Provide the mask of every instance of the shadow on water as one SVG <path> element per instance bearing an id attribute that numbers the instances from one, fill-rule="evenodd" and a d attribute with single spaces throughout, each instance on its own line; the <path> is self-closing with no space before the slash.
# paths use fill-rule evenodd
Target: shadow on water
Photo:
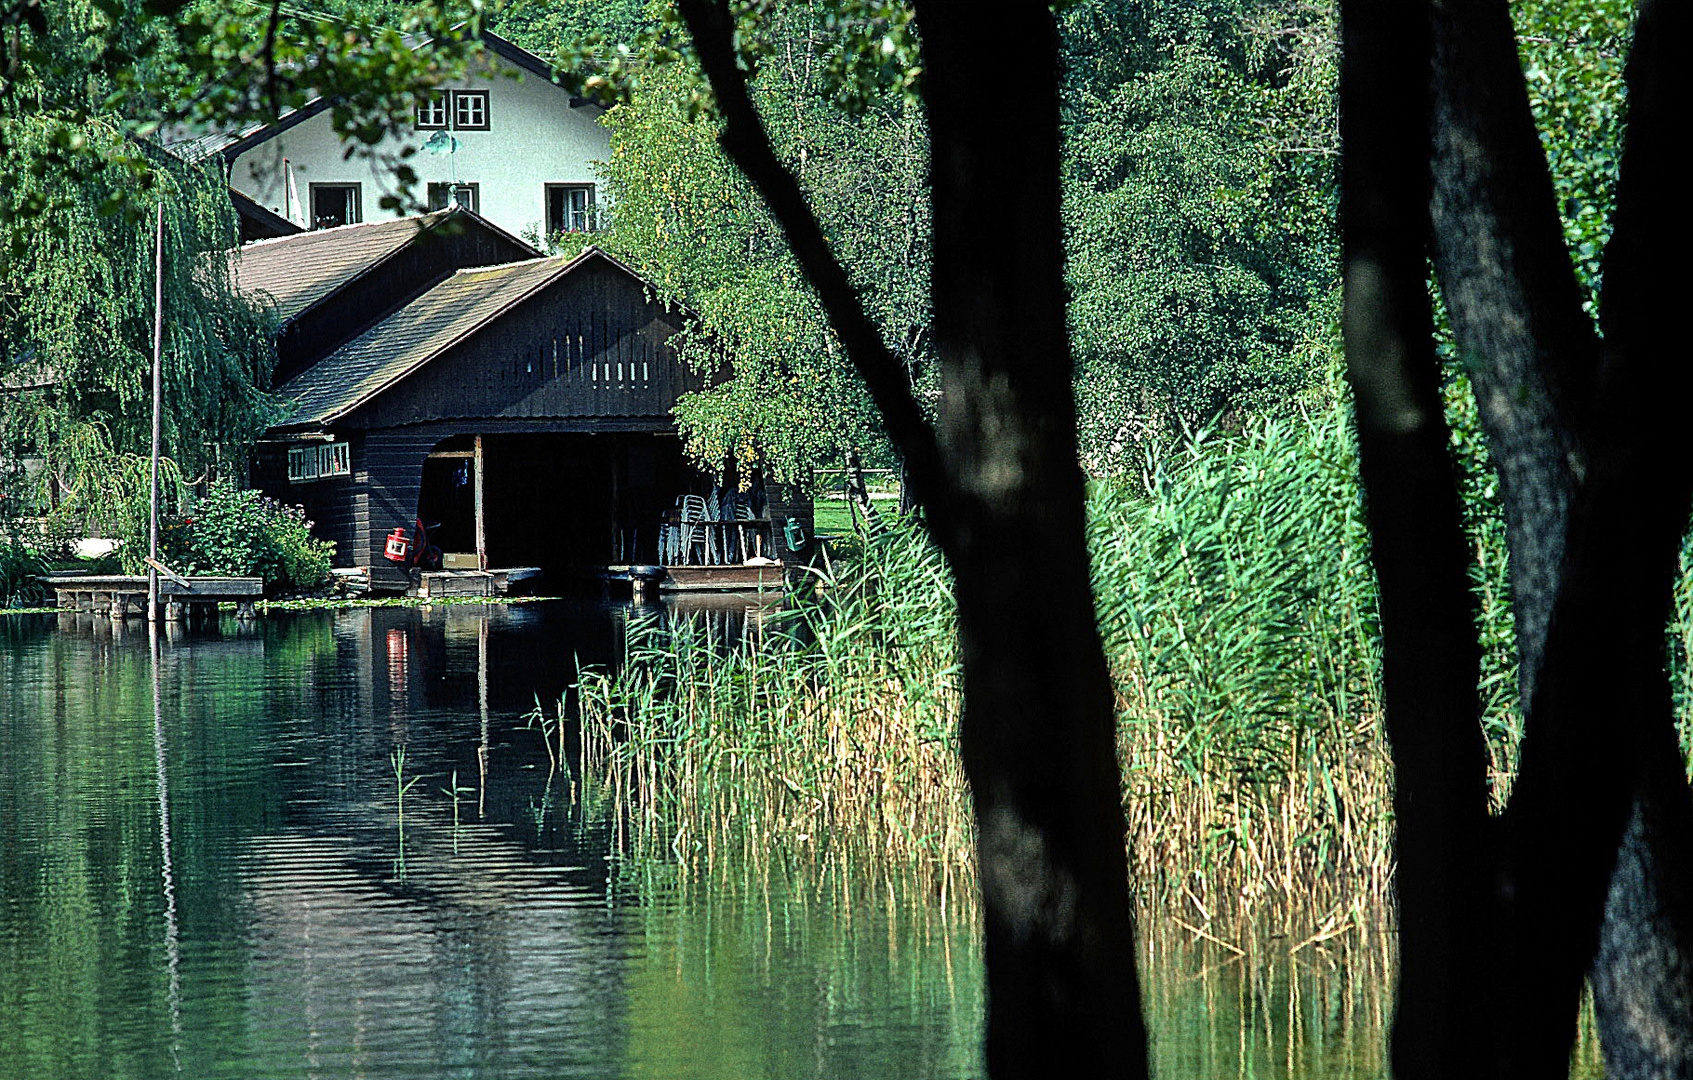
<path id="1" fill-rule="evenodd" d="M 162 634 L 155 644 L 143 624 L 66 616 L 0 618 L 0 1079 L 45 1076 L 861 1077 L 978 1075 L 982 985 L 976 916 L 900 880 L 813 879 L 804 865 L 764 851 L 718 858 L 710 875 L 688 875 L 663 858 L 619 855 L 596 804 L 579 800 L 572 768 L 558 767 L 530 713 L 565 696 L 579 664 L 610 664 L 619 654 L 631 608 L 582 601 L 297 613 Z M 1247 962 L 1174 933 L 1148 936 L 1148 1002 L 1161 1076 L 1380 1077 L 1385 967 L 1324 945 L 1282 962 Z M 688 631 L 701 647 L 731 649 L 780 623 L 770 603 L 738 596 L 725 603 L 692 598 L 635 613 Z"/>

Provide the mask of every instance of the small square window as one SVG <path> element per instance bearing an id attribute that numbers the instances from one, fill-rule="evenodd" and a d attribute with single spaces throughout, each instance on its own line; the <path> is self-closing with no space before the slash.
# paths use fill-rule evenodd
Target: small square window
<path id="1" fill-rule="evenodd" d="M 452 92 L 453 126 L 456 130 L 486 130 L 490 128 L 489 115 L 489 96 L 486 90 L 461 90 Z"/>
<path id="2" fill-rule="evenodd" d="M 435 94 L 417 103 L 416 126 L 417 130 L 436 130 L 447 129 L 449 120 L 447 96 L 443 94 Z"/>
<path id="3" fill-rule="evenodd" d="M 550 236 L 562 233 L 594 231 L 596 224 L 594 184 L 547 184 L 545 188 L 546 220 L 546 234 Z"/>
<path id="4" fill-rule="evenodd" d="M 458 183 L 429 183 L 427 188 L 428 210 L 433 211 L 445 209 L 452 203 L 473 212 L 479 212 L 479 183 L 460 182 Z"/>
<path id="5" fill-rule="evenodd" d="M 357 183 L 347 184 L 312 183 L 310 187 L 311 229 L 328 228 L 357 223 L 362 220 L 361 185 Z"/>

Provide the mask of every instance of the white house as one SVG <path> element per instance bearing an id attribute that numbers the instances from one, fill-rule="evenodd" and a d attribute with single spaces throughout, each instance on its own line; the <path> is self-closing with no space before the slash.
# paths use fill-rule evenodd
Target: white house
<path id="1" fill-rule="evenodd" d="M 553 83 L 546 62 L 493 33 L 484 32 L 481 57 L 472 63 L 472 75 L 419 106 L 405 142 L 383 141 L 369 154 L 346 155 L 347 147 L 330 127 L 330 101 L 319 98 L 267 125 L 167 142 L 172 151 L 195 160 L 221 155 L 227 166 L 230 186 L 259 205 L 306 229 L 321 228 L 405 214 L 380 208 L 381 198 L 398 190 L 391 170 L 402 147 L 409 144 L 419 151 L 405 160 L 420 177 L 412 195 L 436 210 L 455 200 L 511 234 L 543 238 L 554 233 L 592 229 L 600 179 L 595 164 L 610 158 L 609 133 L 599 122 L 603 110 Z"/>

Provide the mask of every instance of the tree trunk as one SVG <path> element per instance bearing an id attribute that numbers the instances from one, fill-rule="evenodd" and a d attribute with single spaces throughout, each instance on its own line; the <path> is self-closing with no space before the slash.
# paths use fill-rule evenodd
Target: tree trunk
<path id="1" fill-rule="evenodd" d="M 1362 473 L 1382 607 L 1385 721 L 1394 756 L 1397 874 L 1400 932 L 1400 982 L 1391 1053 L 1398 1080 L 1462 1076 L 1476 1066 L 1476 1049 L 1485 1045 L 1487 995 L 1470 968 L 1486 933 L 1479 885 L 1488 835 L 1486 754 L 1478 722 L 1479 650 L 1457 476 L 1448 453 L 1426 282 L 1425 228 L 1429 181 L 1426 144 L 1415 135 L 1427 127 L 1426 86 L 1430 44 L 1427 6 L 1354 1 L 1342 4 L 1342 141 L 1343 336 L 1356 407 Z"/>
<path id="2" fill-rule="evenodd" d="M 1404 969 L 1394 1043 L 1398 1076 L 1459 1070 L 1506 1076 L 1561 1075 L 1567 1068 L 1583 977 L 1591 965 L 1611 1076 L 1688 1075 L 1690 1060 L 1688 881 L 1693 813 L 1675 744 L 1663 643 L 1680 539 L 1687 524 L 1689 476 L 1673 410 L 1688 398 L 1688 368 L 1642 346 L 1667 339 L 1678 281 L 1661 253 L 1686 251 L 1686 217 L 1674 203 L 1666 152 L 1674 137 L 1663 61 L 1638 52 L 1632 62 L 1629 146 L 1606 270 L 1603 351 L 1583 314 L 1524 89 L 1504 0 L 1447 0 L 1434 6 L 1434 65 L 1417 26 L 1426 12 L 1359 0 L 1347 6 L 1342 106 L 1346 137 L 1343 225 L 1347 264 L 1347 353 L 1358 390 L 1360 434 L 1382 592 L 1389 726 L 1396 758 Z M 1383 430 L 1410 433 L 1429 420 L 1428 398 L 1414 378 L 1381 378 L 1382 358 L 1421 352 L 1419 337 L 1382 330 L 1411 322 L 1401 311 L 1421 270 L 1411 233 L 1426 224 L 1461 359 L 1470 373 L 1500 478 L 1509 540 L 1526 731 L 1512 801 L 1498 826 L 1473 820 L 1472 801 L 1441 818 L 1451 768 L 1474 755 L 1449 725 L 1475 716 L 1446 681 L 1458 671 L 1450 656 L 1410 654 L 1417 634 L 1454 634 L 1453 602 L 1404 604 L 1406 539 L 1448 537 L 1450 518 L 1385 514 L 1436 477 L 1437 467 L 1384 472 Z M 1398 201 L 1397 272 L 1368 257 L 1371 221 L 1387 234 L 1395 222 L 1367 212 L 1406 175 L 1425 175 L 1409 149 L 1433 155 L 1429 218 Z M 1394 693 L 1394 670 L 1417 665 L 1448 692 L 1448 716 L 1418 716 L 1417 755 L 1406 754 L 1407 696 Z M 1432 892 L 1471 921 L 1442 938 L 1418 923 Z M 1394 116 L 1381 100 L 1431 86 L 1432 126 L 1407 105 Z M 1443 731 L 1456 758 L 1436 768 L 1422 758 L 1427 728 Z M 1642 42 L 1658 14 L 1650 2 L 1641 15 Z M 1446 851 L 1444 863 L 1415 855 L 1426 844 Z M 1441 1030 L 1442 1008 L 1471 1016 Z"/>
<path id="3" fill-rule="evenodd" d="M 989 1001 L 988 1064 L 993 1077 L 1144 1076 L 1146 1065 L 1132 929 L 1112 694 L 1093 607 L 1065 310 L 1056 32 L 1046 5 L 1034 1 L 1000 5 L 990 17 L 968 4 L 918 2 L 932 152 L 934 337 L 942 374 L 940 449 L 956 499 L 954 526 L 941 538 L 956 576 L 964 680 L 963 751 L 976 809 L 985 911 Z M 1006 62 L 1016 60 L 1017 89 L 1007 93 Z M 1019 213 L 1006 214 L 1006 192 L 1018 190 Z"/>
<path id="4" fill-rule="evenodd" d="M 1145 1077 L 1148 1063 L 1137 976 L 1112 693 L 1092 600 L 1065 312 L 1060 180 L 1057 37 L 1049 9 L 1037 0 L 1015 0 L 991 11 L 943 0 L 918 4 L 932 149 L 934 333 L 943 386 L 938 440 L 914 400 L 908 378 L 865 313 L 794 181 L 770 151 L 734 51 L 734 27 L 725 5 L 711 0 L 678 0 L 725 121 L 723 147 L 765 197 L 904 459 L 911 488 L 955 574 L 965 701 L 961 738 L 977 819 L 988 981 L 987 1060 L 992 1077 Z M 1008 216 L 1006 193 L 1015 188 L 1024 211 Z M 1015 59 L 1016 87 L 1006 76 Z"/>

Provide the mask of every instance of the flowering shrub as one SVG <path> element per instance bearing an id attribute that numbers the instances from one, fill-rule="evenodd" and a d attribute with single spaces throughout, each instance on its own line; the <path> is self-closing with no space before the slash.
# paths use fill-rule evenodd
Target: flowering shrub
<path id="1" fill-rule="evenodd" d="M 297 591 L 315 588 L 328 577 L 333 544 L 312 537 L 303 510 L 265 497 L 255 490 L 238 488 L 221 480 L 193 505 L 188 515 L 177 521 L 162 524 L 160 538 L 161 558 L 178 573 L 262 577 L 270 590 Z"/>

